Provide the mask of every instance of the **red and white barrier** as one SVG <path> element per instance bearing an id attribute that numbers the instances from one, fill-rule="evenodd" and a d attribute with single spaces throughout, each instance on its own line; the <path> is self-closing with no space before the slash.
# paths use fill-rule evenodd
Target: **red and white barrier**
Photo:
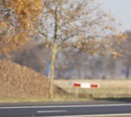
<path id="1" fill-rule="evenodd" d="M 70 86 L 69 89 L 69 93 L 71 93 L 71 87 L 76 87 L 76 99 L 78 96 L 78 89 L 81 88 L 85 88 L 83 89 L 88 88 L 97 88 L 101 87 L 97 84 L 87 83 L 82 83 L 74 82 L 76 83 L 68 82 L 67 85 Z M 95 93 L 95 89 L 92 94 L 92 97 L 94 97 Z"/>
<path id="2" fill-rule="evenodd" d="M 97 84 L 87 83 L 69 83 L 67 84 L 74 87 L 83 88 L 98 88 L 101 87 Z"/>

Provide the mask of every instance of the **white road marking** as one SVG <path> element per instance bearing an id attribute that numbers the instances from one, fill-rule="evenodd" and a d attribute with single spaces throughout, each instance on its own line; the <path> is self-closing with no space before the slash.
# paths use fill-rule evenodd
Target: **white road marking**
<path id="1" fill-rule="evenodd" d="M 58 113 L 69 112 L 66 110 L 51 110 L 47 111 L 37 111 L 37 113 Z"/>
<path id="2" fill-rule="evenodd" d="M 105 104 L 91 105 L 64 105 L 50 106 L 22 106 L 8 107 L 0 107 L 0 109 L 15 109 L 28 108 L 60 108 L 71 107 L 75 107 L 73 108 L 78 107 L 101 107 L 108 106 L 106 107 L 115 106 L 131 106 L 131 102 L 130 104 Z"/>
<path id="3" fill-rule="evenodd" d="M 72 115 L 67 116 L 69 115 L 63 116 L 65 115 L 59 116 L 56 117 L 60 117 L 104 117 L 102 116 L 106 117 L 110 117 L 114 116 L 112 117 L 117 116 L 131 116 L 131 113 L 125 113 L 121 114 L 104 114 L 90 115 L 76 115 L 70 116 Z M 49 117 L 55 117 L 53 116 L 46 116 Z M 43 116 L 37 116 L 40 117 L 45 117 Z"/>

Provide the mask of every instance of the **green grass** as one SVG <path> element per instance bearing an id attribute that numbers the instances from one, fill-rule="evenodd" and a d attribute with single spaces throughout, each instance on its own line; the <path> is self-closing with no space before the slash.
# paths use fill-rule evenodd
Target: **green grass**
<path id="1" fill-rule="evenodd" d="M 68 101 L 84 101 L 91 100 L 93 99 L 79 98 L 74 98 L 74 96 L 61 96 L 63 97 L 59 96 L 61 97 L 55 97 L 52 99 L 42 97 L 32 98 L 0 98 L 0 103 L 8 103 L 12 102 L 10 103 L 17 102 L 52 102 L 50 101 L 56 102 L 61 101 L 59 102 Z"/>
<path id="2" fill-rule="evenodd" d="M 47 98 L 0 98 L 0 103 L 4 103 L 13 102 L 37 102 L 40 101 L 38 102 L 43 101 L 47 101 L 49 99 Z"/>

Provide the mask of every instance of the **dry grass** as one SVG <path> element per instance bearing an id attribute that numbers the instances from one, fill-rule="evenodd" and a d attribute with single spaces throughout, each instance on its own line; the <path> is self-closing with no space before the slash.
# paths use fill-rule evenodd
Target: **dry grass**
<path id="1" fill-rule="evenodd" d="M 101 86 L 100 87 L 99 89 L 79 89 L 79 97 L 82 96 L 88 97 L 92 97 L 94 96 L 96 98 L 108 98 L 112 97 L 115 98 L 124 97 L 128 98 L 126 97 L 131 97 L 131 80 L 122 79 L 120 80 L 78 80 L 74 79 L 76 80 L 56 80 L 54 81 L 56 85 L 57 85 L 66 90 L 67 91 L 69 90 L 69 86 L 67 86 L 67 83 L 70 82 L 80 82 L 87 83 L 85 82 L 92 83 L 97 83 Z M 74 88 L 71 89 L 72 93 L 72 94 L 76 95 L 75 94 L 76 89 Z"/>
<path id="2" fill-rule="evenodd" d="M 64 89 L 68 92 L 69 90 L 69 86 L 66 84 L 69 82 L 81 82 L 96 83 L 100 84 L 100 88 L 98 89 L 79 89 L 79 95 L 77 99 L 76 96 L 76 88 L 71 88 L 71 93 L 70 95 L 66 95 L 56 96 L 52 99 L 44 98 L 45 97 L 28 98 L 0 98 L 0 102 L 40 102 L 45 101 L 43 102 L 50 101 L 84 101 L 91 100 L 95 98 L 105 98 L 109 99 L 116 98 L 131 98 L 131 80 L 54 80 L 54 83 L 60 87 Z"/>

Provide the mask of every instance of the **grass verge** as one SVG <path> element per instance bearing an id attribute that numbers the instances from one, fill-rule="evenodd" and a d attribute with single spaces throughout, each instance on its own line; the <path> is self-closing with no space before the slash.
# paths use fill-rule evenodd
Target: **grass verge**
<path id="1" fill-rule="evenodd" d="M 70 89 L 71 94 L 60 96 L 56 96 L 52 99 L 50 99 L 47 97 L 43 97 L 25 98 L 0 98 L 0 103 L 17 102 L 40 102 L 57 101 L 82 101 L 97 100 L 101 99 L 108 100 L 126 100 L 131 99 L 131 80 L 78 80 L 74 79 L 76 80 L 55 80 L 54 83 L 68 92 L 69 92 Z M 69 82 L 82 82 L 97 83 L 101 86 L 100 87 L 99 89 L 83 89 L 79 88 L 79 89 L 67 86 L 68 81 Z M 78 90 L 78 95 L 76 95 L 76 93 Z"/>

